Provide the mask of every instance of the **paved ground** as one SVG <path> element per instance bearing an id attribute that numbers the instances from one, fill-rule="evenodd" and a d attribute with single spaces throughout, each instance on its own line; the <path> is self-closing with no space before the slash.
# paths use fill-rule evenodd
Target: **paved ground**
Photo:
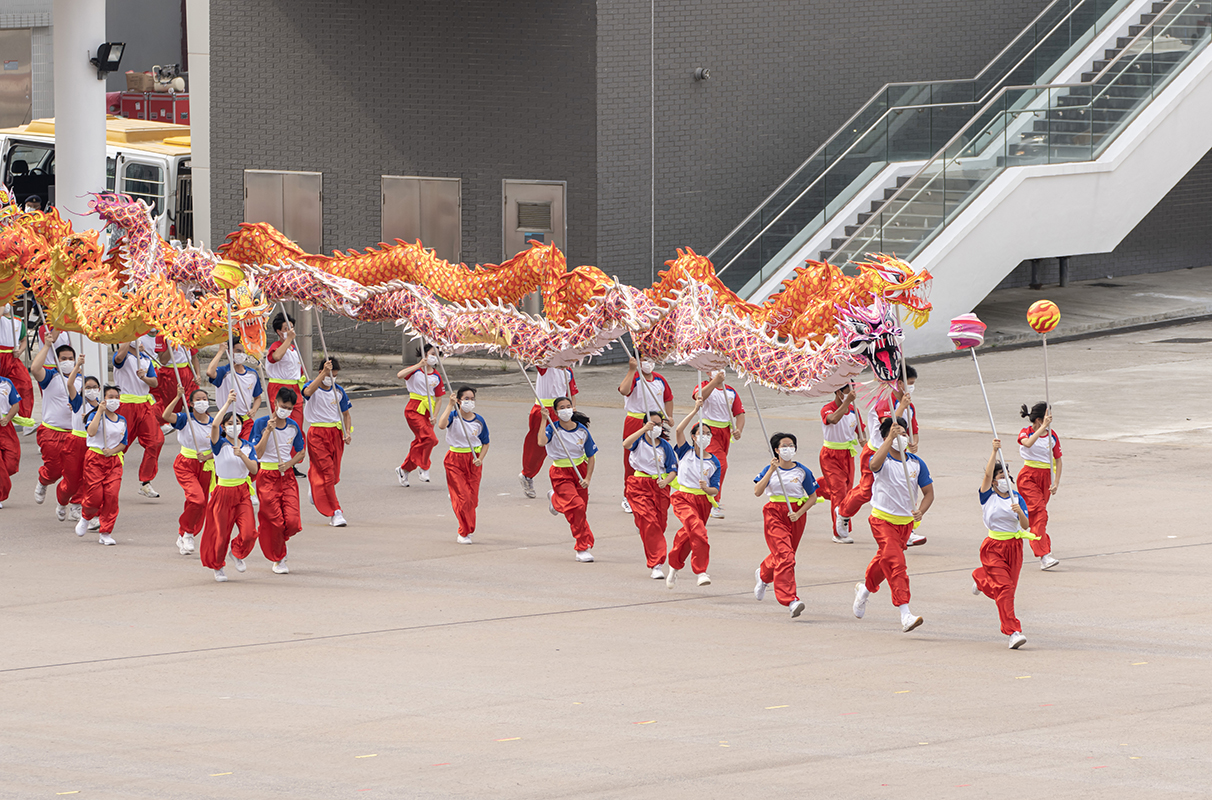
<path id="1" fill-rule="evenodd" d="M 795 622 L 772 599 L 753 601 L 752 570 L 764 553 L 758 503 L 746 486 L 765 458 L 753 414 L 726 483 L 727 520 L 711 523 L 713 586 L 670 590 L 648 578 L 631 518 L 620 511 L 620 465 L 610 450 L 602 459 L 590 506 L 598 563 L 574 564 L 567 527 L 519 492 L 516 477 L 526 398 L 520 379 L 488 370 L 463 374 L 486 388 L 478 401 L 493 433 L 475 546 L 457 546 L 439 467 L 433 484 L 397 487 L 393 473 L 407 440 L 398 396 L 360 400 L 340 493 L 352 525 L 336 531 L 305 507 L 305 530 L 290 544 L 291 575 L 278 576 L 255 554 L 247 572 L 222 585 L 173 546 L 180 495 L 163 456 L 159 502 L 138 498 L 128 477 L 115 548 L 80 539 L 30 497 L 37 452 L 28 438 L 15 494 L 1 512 L 0 797 L 190 798 L 343 797 L 913 797 L 1206 798 L 1211 775 L 1208 674 L 1212 591 L 1204 580 L 1212 537 L 1206 515 L 1212 361 L 1204 344 L 1165 343 L 1177 337 L 1212 341 L 1212 322 L 1056 345 L 1051 349 L 1057 426 L 1065 445 L 1065 478 L 1050 515 L 1059 568 L 1045 574 L 1028 561 L 1017 603 L 1029 642 L 1021 651 L 1007 651 L 991 601 L 967 592 L 983 532 L 975 492 L 990 437 L 972 365 L 962 358 L 924 364 L 916 400 L 925 424 L 922 452 L 936 478 L 938 502 L 925 521 L 930 543 L 909 552 L 914 608 L 927 622 L 916 633 L 902 634 L 886 590 L 873 598 L 864 621 L 851 615 L 852 588 L 875 548 L 868 534 L 849 547 L 829 543 L 825 508 L 814 510 L 800 554 L 799 576 L 808 611 Z M 1018 427 L 1016 406 L 1043 397 L 1037 349 L 982 355 L 999 427 L 1007 440 Z M 586 368 L 578 381 L 599 442 L 614 442 L 622 420 L 613 391 L 618 369 Z M 761 394 L 769 425 L 802 433 L 802 460 L 815 464 L 819 403 Z M 693 373 L 670 370 L 683 409 Z"/>

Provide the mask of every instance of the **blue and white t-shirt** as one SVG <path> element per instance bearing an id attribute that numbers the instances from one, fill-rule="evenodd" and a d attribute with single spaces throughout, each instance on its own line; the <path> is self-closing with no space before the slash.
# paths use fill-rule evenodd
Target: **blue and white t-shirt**
<path id="1" fill-rule="evenodd" d="M 772 498 L 785 496 L 789 499 L 794 501 L 809 497 L 817 491 L 818 485 L 811 470 L 799 462 L 795 462 L 793 467 L 789 469 L 779 468 L 777 475 L 772 475 L 765 492 L 768 502 Z M 768 464 L 754 479 L 755 484 L 761 481 L 771 468 Z"/>

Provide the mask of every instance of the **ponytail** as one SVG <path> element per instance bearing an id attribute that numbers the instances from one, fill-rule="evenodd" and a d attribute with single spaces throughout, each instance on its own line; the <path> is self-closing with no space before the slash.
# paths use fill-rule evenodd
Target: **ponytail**
<path id="1" fill-rule="evenodd" d="M 1020 405 L 1020 416 L 1028 419 L 1032 422 L 1043 419 L 1046 415 L 1048 411 L 1048 404 L 1044 402 L 1037 402 L 1029 410 L 1026 404 Z"/>

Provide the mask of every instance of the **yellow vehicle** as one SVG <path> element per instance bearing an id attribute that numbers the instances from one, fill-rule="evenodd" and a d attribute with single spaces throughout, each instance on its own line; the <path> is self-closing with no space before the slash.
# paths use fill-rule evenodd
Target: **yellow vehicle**
<path id="1" fill-rule="evenodd" d="M 152 208 L 160 234 L 165 238 L 184 241 L 193 237 L 192 192 L 190 149 L 190 130 L 188 126 L 108 116 L 106 158 L 107 188 L 144 200 Z M 0 153 L 4 183 L 13 192 L 19 204 L 31 195 L 38 195 L 45 206 L 55 205 L 55 119 L 37 119 L 25 125 L 0 130 Z"/>

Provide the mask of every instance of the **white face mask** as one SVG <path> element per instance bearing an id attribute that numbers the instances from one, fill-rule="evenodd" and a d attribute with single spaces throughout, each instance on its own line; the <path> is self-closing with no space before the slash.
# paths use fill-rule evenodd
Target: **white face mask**
<path id="1" fill-rule="evenodd" d="M 725 373 L 722 369 L 718 371 L 713 371 L 711 374 L 711 378 L 713 379 L 719 376 L 724 376 Z"/>
<path id="2" fill-rule="evenodd" d="M 277 408 L 275 413 L 278 419 L 283 420 L 287 419 L 291 414 L 291 410 L 283 408 Z"/>
<path id="3" fill-rule="evenodd" d="M 333 386 L 333 378 L 329 377 L 322 378 L 322 385 L 326 388 Z"/>
<path id="4" fill-rule="evenodd" d="M 915 385 L 913 384 L 908 384 L 906 390 L 907 395 L 911 395 L 914 393 Z"/>
<path id="5" fill-rule="evenodd" d="M 206 414 L 209 408 L 209 400 L 198 400 L 193 403 L 193 407 L 196 413 L 201 414 Z"/>
<path id="6" fill-rule="evenodd" d="M 475 400 L 464 400 L 460 402 L 460 407 L 462 411 L 469 413 L 475 410 Z"/>
<path id="7" fill-rule="evenodd" d="M 997 480 L 997 488 L 999 492 L 1008 494 L 1010 491 L 1010 483 L 1008 479 L 1004 477 L 1002 477 Z"/>
<path id="8" fill-rule="evenodd" d="M 230 423 L 225 426 L 225 430 L 227 434 L 230 438 L 237 438 L 240 431 L 240 425 L 235 423 Z"/>
<path id="9" fill-rule="evenodd" d="M 107 410 L 112 412 L 117 411 L 121 404 L 120 399 L 114 398 L 109 398 L 105 400 L 105 405 Z"/>
<path id="10" fill-rule="evenodd" d="M 652 429 L 648 434 L 649 438 L 654 441 L 659 439 L 663 432 L 662 426 L 657 426 Z"/>
<path id="11" fill-rule="evenodd" d="M 788 461 L 793 460 L 797 451 L 795 447 L 791 447 L 783 446 L 785 447 L 780 447 L 778 452 L 781 459 Z"/>
<path id="12" fill-rule="evenodd" d="M 645 373 L 651 373 L 654 369 L 656 365 L 652 362 L 647 360 L 641 361 L 641 370 Z"/>
<path id="13" fill-rule="evenodd" d="M 75 361 L 67 360 L 59 361 L 59 370 L 64 375 L 69 375 L 74 367 Z"/>
<path id="14" fill-rule="evenodd" d="M 438 357 L 431 354 L 426 357 L 426 361 L 429 366 L 436 366 L 438 363 Z"/>
<path id="15" fill-rule="evenodd" d="M 709 446 L 711 442 L 711 435 L 700 435 L 696 437 L 696 442 L 701 451 Z"/>
<path id="16" fill-rule="evenodd" d="M 901 435 L 894 438 L 892 446 L 896 451 L 904 452 L 909 445 L 909 441 L 907 437 L 903 435 Z"/>
<path id="17" fill-rule="evenodd" d="M 569 408 L 564 408 L 557 411 L 557 415 L 560 421 L 567 422 L 571 420 L 573 415 L 573 409 Z"/>
<path id="18" fill-rule="evenodd" d="M 96 403 L 100 399 L 101 393 L 99 389 L 90 389 L 92 388 L 84 390 L 84 395 L 86 399 L 94 403 Z"/>
<path id="19" fill-rule="evenodd" d="M 232 361 L 234 365 L 244 365 L 246 361 L 246 354 L 238 352 L 233 355 Z"/>

